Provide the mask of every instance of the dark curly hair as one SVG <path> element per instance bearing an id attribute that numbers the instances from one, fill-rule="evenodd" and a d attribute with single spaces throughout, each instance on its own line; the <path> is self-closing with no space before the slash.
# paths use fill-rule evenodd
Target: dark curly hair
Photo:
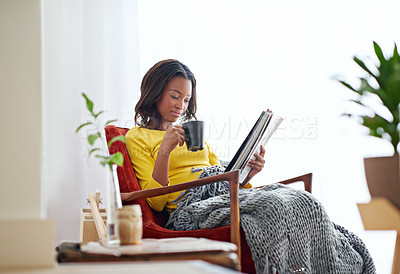
<path id="1" fill-rule="evenodd" d="M 193 118 L 196 119 L 195 115 L 197 106 L 196 101 L 196 80 L 193 74 L 187 66 L 177 60 L 171 59 L 167 59 L 157 63 L 150 69 L 147 72 L 143 78 L 141 85 L 141 96 L 135 107 L 135 123 L 140 126 L 148 128 L 153 124 L 152 129 L 158 129 L 162 118 L 157 109 L 156 104 L 161 98 L 168 82 L 175 77 L 181 77 L 191 81 L 192 87 L 192 93 L 187 110 L 183 113 L 182 118 L 183 122 Z"/>

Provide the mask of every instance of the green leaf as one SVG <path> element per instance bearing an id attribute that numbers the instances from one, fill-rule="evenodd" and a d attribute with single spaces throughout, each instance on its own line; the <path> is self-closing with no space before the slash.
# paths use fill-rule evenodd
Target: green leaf
<path id="1" fill-rule="evenodd" d="M 359 91 L 361 91 L 363 95 L 364 94 L 366 90 L 367 91 L 373 94 L 376 94 L 377 92 L 377 90 L 370 86 L 367 79 L 365 78 L 360 78 L 361 83 L 360 86 Z"/>
<path id="2" fill-rule="evenodd" d="M 377 56 L 381 64 L 385 63 L 386 60 L 381 49 L 379 45 L 374 41 L 373 43 L 374 45 L 374 49 Z"/>
<path id="3" fill-rule="evenodd" d="M 349 99 L 349 101 L 359 105 L 367 109 L 370 109 L 371 111 L 371 108 L 363 103 L 359 100 L 353 99 Z"/>
<path id="4" fill-rule="evenodd" d="M 120 152 L 118 152 L 110 156 L 111 157 L 110 160 L 110 165 L 115 164 L 119 165 L 117 166 L 122 166 L 123 164 L 124 159 L 123 158 L 123 154 Z"/>
<path id="5" fill-rule="evenodd" d="M 385 107 L 391 112 L 395 109 L 396 109 L 396 105 L 394 105 L 394 101 L 389 96 L 386 92 L 381 89 L 378 89 L 377 91 L 376 89 L 376 93 L 382 102 Z"/>
<path id="6" fill-rule="evenodd" d="M 106 166 L 108 163 L 108 161 L 107 160 L 104 160 L 100 161 L 100 163 L 102 166 Z"/>
<path id="7" fill-rule="evenodd" d="M 393 56 L 399 63 L 400 58 L 397 48 L 396 42 L 394 45 L 396 45 L 394 47 Z"/>
<path id="8" fill-rule="evenodd" d="M 88 141 L 90 145 L 93 145 L 96 140 L 101 137 L 101 135 L 98 131 L 96 134 L 92 134 L 88 136 Z"/>
<path id="9" fill-rule="evenodd" d="M 391 135 L 391 139 L 396 139 L 396 135 L 398 135 L 396 127 L 393 123 L 391 123 L 384 118 L 377 114 L 376 113 L 374 117 L 363 116 L 363 125 L 369 128 L 370 130 L 370 135 L 381 138 L 383 137 L 383 133 L 386 132 L 390 137 Z"/>
<path id="10" fill-rule="evenodd" d="M 121 141 L 121 142 L 125 143 L 125 137 L 121 135 L 114 137 L 113 139 L 109 141 L 108 145 L 109 149 L 110 147 L 113 143 L 117 141 Z"/>
<path id="11" fill-rule="evenodd" d="M 89 158 L 90 156 L 93 152 L 98 151 L 101 149 L 99 148 L 94 148 L 90 150 L 88 156 Z"/>
<path id="12" fill-rule="evenodd" d="M 367 67 L 364 62 L 359 59 L 356 57 L 354 57 L 353 60 L 362 68 L 369 74 L 374 77 L 376 76 L 367 68 Z"/>
<path id="13" fill-rule="evenodd" d="M 358 91 L 349 84 L 343 81 L 339 81 L 339 82 L 349 89 L 355 92 L 360 93 Z"/>
<path id="14" fill-rule="evenodd" d="M 97 155 L 94 157 L 101 159 L 100 163 L 104 166 L 107 166 L 105 165 L 109 164 L 110 160 L 110 156 L 105 156 Z"/>
<path id="15" fill-rule="evenodd" d="M 76 132 L 77 134 L 79 130 L 85 126 L 92 124 L 94 124 L 92 122 L 89 122 L 82 124 L 76 129 Z"/>
<path id="16" fill-rule="evenodd" d="M 93 110 L 93 106 L 94 106 L 93 102 L 89 99 L 85 93 L 82 93 L 82 96 L 85 98 L 86 102 L 86 106 L 90 113 L 94 116 L 95 116 Z"/>
<path id="17" fill-rule="evenodd" d="M 94 115 L 94 118 L 96 118 L 101 114 L 105 112 L 103 111 L 102 111 L 98 112 L 98 113 Z"/>
<path id="18" fill-rule="evenodd" d="M 367 108 L 372 114 L 372 116 L 351 114 L 345 114 L 346 116 L 359 118 L 362 125 L 369 129 L 369 135 L 390 141 L 396 152 L 400 139 L 400 58 L 396 43 L 394 46 L 393 55 L 388 58 L 385 57 L 380 46 L 374 41 L 373 43 L 376 56 L 380 63 L 376 65 L 377 72 L 372 73 L 364 62 L 355 57 L 354 60 L 361 68 L 369 74 L 368 77 L 362 77 L 358 78 L 361 82 L 359 88 L 354 88 L 345 82 L 341 81 L 344 86 L 360 95 L 360 97 L 350 101 Z M 380 109 L 386 108 L 392 117 L 385 115 L 385 118 L 376 113 L 375 108 Z M 367 105 L 363 98 L 373 94 L 377 96 L 370 97 Z M 378 85 L 373 85 L 371 81 L 374 77 Z"/>
<path id="19" fill-rule="evenodd" d="M 114 119 L 112 120 L 107 121 L 105 125 L 104 126 L 104 127 L 110 124 L 111 123 L 115 122 L 118 120 Z"/>

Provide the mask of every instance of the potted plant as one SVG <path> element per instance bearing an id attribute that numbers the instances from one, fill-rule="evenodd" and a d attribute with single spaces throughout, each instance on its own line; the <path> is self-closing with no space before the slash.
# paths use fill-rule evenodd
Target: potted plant
<path id="1" fill-rule="evenodd" d="M 101 155 L 101 150 L 103 137 L 102 133 L 107 125 L 117 120 L 109 120 L 100 128 L 101 122 L 99 117 L 105 112 L 103 111 L 95 112 L 93 108 L 94 104 L 85 93 L 81 93 L 86 102 L 86 107 L 89 112 L 92 120 L 82 124 L 75 130 L 77 134 L 83 127 L 91 126 L 92 131 L 94 127 L 94 133 L 88 135 L 87 139 L 88 143 L 88 157 L 94 156 L 100 160 L 100 164 L 106 167 L 107 171 L 107 194 L 108 198 L 107 215 L 107 243 L 110 245 L 119 245 L 118 224 L 118 209 L 122 208 L 122 205 L 120 197 L 118 177 L 116 170 L 117 166 L 123 166 L 123 156 L 120 151 L 110 155 Z M 108 146 L 109 148 L 113 142 L 120 141 L 125 142 L 124 136 L 117 136 L 108 142 Z"/>
<path id="2" fill-rule="evenodd" d="M 375 67 L 370 69 L 365 63 L 356 57 L 354 57 L 354 61 L 366 72 L 366 77 L 358 77 L 359 83 L 358 87 L 353 86 L 344 81 L 339 80 L 348 90 L 352 91 L 355 97 L 352 101 L 360 106 L 366 112 L 363 114 L 345 114 L 350 117 L 357 117 L 361 124 L 365 127 L 369 129 L 369 135 L 386 140 L 392 144 L 393 148 L 393 155 L 388 157 L 365 158 L 364 161 L 367 183 L 371 197 L 377 197 L 381 196 L 386 197 L 393 202 L 396 206 L 400 208 L 400 185 L 399 154 L 398 147 L 400 140 L 399 128 L 400 118 L 400 57 L 395 43 L 392 56 L 385 57 L 380 46 L 374 41 L 374 50 L 379 63 Z M 382 111 L 376 111 L 383 108 L 388 115 L 381 116 Z M 376 100 L 372 105 L 371 100 Z"/>

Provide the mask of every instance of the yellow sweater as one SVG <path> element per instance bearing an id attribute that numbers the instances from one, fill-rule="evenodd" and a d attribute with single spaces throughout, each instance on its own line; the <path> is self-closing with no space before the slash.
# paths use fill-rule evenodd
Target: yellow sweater
<path id="1" fill-rule="evenodd" d="M 160 145 L 165 134 L 165 131 L 154 130 L 138 127 L 134 127 L 127 132 L 126 137 L 126 144 L 132 165 L 136 173 L 139 182 L 142 189 L 149 189 L 163 187 L 159 183 L 152 178 L 153 171 Z M 197 179 L 201 172 L 192 173 L 190 168 L 202 168 L 220 164 L 218 158 L 212 151 L 208 142 L 206 140 L 204 149 L 200 151 L 194 152 L 188 151 L 185 143 L 182 147 L 178 146 L 171 152 L 169 164 L 169 185 L 173 185 Z M 164 207 L 170 212 L 177 206 L 172 201 L 179 196 L 181 192 L 176 192 L 146 199 L 148 203 L 155 211 L 162 211 Z"/>

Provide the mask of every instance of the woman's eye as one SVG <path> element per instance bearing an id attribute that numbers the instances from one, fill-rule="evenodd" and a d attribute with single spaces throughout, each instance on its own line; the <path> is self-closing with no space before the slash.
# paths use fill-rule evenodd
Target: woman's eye
<path id="1" fill-rule="evenodd" d="M 170 96 L 174 99 L 178 99 L 179 98 L 173 95 Z"/>
<path id="2" fill-rule="evenodd" d="M 191 100 L 187 99 L 186 98 L 185 103 L 189 103 L 190 101 Z"/>

